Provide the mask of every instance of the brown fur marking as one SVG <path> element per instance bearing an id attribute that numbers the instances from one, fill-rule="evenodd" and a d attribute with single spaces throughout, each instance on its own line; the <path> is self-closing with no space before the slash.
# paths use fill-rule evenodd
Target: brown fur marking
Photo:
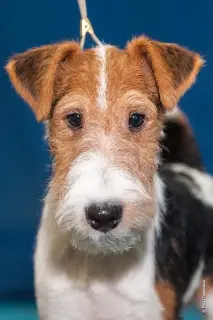
<path id="1" fill-rule="evenodd" d="M 156 290 L 157 292 L 164 309 L 163 318 L 165 320 L 176 320 L 176 313 L 177 301 L 176 294 L 174 289 L 169 283 L 161 282 L 156 285 Z"/>
<path id="2" fill-rule="evenodd" d="M 54 83 L 55 77 L 59 62 L 64 60 L 69 54 L 71 55 L 81 49 L 76 42 L 64 42 L 64 43 L 44 46 L 39 48 L 31 49 L 22 54 L 16 55 L 10 60 L 6 67 L 6 69 L 16 90 L 31 107 L 35 113 L 38 121 L 44 120 L 48 119 L 52 100 L 53 99 Z"/>
<path id="3" fill-rule="evenodd" d="M 139 55 L 149 61 L 156 79 L 157 84 L 161 101 L 165 108 L 171 109 L 175 106 L 177 102 L 187 89 L 189 89 L 194 82 L 199 71 L 204 62 L 199 55 L 175 44 L 165 43 L 151 40 L 145 37 L 140 37 L 130 42 L 127 48 L 134 55 Z"/>

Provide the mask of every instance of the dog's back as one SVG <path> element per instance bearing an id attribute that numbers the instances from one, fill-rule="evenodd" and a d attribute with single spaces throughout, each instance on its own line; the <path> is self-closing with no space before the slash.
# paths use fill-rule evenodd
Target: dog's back
<path id="1" fill-rule="evenodd" d="M 160 168 L 160 174 L 165 183 L 166 195 L 166 212 L 156 247 L 157 265 L 157 277 L 158 281 L 166 280 L 170 283 L 176 294 L 176 305 L 175 305 L 177 316 L 181 308 L 182 303 L 188 303 L 195 298 L 198 305 L 202 312 L 207 314 L 213 320 L 213 245 L 212 241 L 213 227 L 213 178 L 203 172 L 203 165 L 199 150 L 193 132 L 187 119 L 178 108 L 175 113 L 168 115 L 165 120 L 165 133 L 162 139 L 163 149 L 163 162 Z"/>

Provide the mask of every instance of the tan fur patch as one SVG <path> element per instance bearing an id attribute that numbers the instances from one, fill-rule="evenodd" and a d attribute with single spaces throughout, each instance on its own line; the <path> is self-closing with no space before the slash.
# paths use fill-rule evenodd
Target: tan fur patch
<path id="1" fill-rule="evenodd" d="M 113 164 L 120 168 L 122 168 L 134 175 L 149 189 L 151 199 L 154 195 L 153 176 L 156 169 L 156 156 L 158 153 L 158 139 L 161 126 L 161 117 L 155 105 L 150 99 L 156 102 L 157 96 L 153 75 L 148 73 L 148 66 L 144 65 L 144 77 L 140 67 L 125 51 L 110 47 L 107 51 L 106 67 L 107 73 L 107 89 L 106 93 L 107 107 L 105 110 L 96 107 L 96 97 L 98 86 L 97 77 L 100 66 L 99 60 L 95 60 L 93 54 L 92 50 L 81 55 L 84 60 L 87 53 L 94 60 L 88 69 L 82 69 L 82 62 L 79 55 L 72 58 L 72 65 L 64 65 L 64 70 L 60 67 L 61 78 L 60 74 L 56 82 L 56 96 L 63 96 L 62 91 L 69 93 L 58 104 L 50 122 L 50 146 L 55 159 L 55 166 L 53 182 L 61 186 L 66 180 L 65 178 L 72 162 L 78 155 L 89 150 L 99 151 L 107 156 Z M 64 120 L 65 115 L 75 111 L 79 111 L 83 114 L 84 122 L 84 127 L 81 132 L 72 133 Z M 146 120 L 143 130 L 134 134 L 128 130 L 128 119 L 130 114 L 136 111 L 145 114 Z M 149 203 L 149 215 L 153 215 L 155 202 Z M 132 64 L 133 68 L 124 69 L 124 66 Z M 127 212 L 126 218 L 131 224 L 131 220 Z M 127 211 L 132 213 L 132 209 Z"/>
<path id="2" fill-rule="evenodd" d="M 177 300 L 175 291 L 173 287 L 169 283 L 161 282 L 156 285 L 156 290 L 157 292 L 164 309 L 163 318 L 165 320 L 175 320 L 176 318 L 176 312 Z"/>
<path id="3" fill-rule="evenodd" d="M 145 37 L 140 37 L 129 43 L 127 48 L 134 56 L 138 55 L 148 60 L 151 66 L 157 83 L 162 104 L 168 109 L 172 109 L 180 98 L 191 86 L 194 82 L 199 71 L 204 62 L 204 60 L 197 54 L 175 44 L 158 42 L 159 41 L 153 41 Z"/>
<path id="4" fill-rule="evenodd" d="M 6 69 L 15 88 L 25 101 L 29 104 L 36 115 L 38 121 L 47 119 L 49 114 L 54 90 L 54 82 L 59 63 L 65 59 L 68 55 L 72 56 L 73 53 L 79 50 L 77 43 L 71 42 L 65 42 L 60 44 L 44 46 L 40 48 L 31 49 L 22 54 L 14 56 L 9 62 L 6 67 Z"/>

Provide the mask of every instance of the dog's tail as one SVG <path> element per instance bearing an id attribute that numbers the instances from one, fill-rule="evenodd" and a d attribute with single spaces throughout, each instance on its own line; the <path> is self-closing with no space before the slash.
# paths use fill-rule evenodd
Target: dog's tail
<path id="1" fill-rule="evenodd" d="M 177 107 L 173 111 L 167 112 L 165 116 L 164 131 L 162 135 L 161 141 L 162 147 L 162 156 L 163 164 L 182 163 L 199 170 L 203 170 L 203 166 L 202 159 L 200 153 L 193 131 L 185 114 Z"/>

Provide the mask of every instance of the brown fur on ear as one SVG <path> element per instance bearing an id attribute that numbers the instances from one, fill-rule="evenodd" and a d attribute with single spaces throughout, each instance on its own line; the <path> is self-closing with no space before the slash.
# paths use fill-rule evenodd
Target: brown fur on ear
<path id="1" fill-rule="evenodd" d="M 127 50 L 138 58 L 143 58 L 147 60 L 151 67 L 158 87 L 160 99 L 163 106 L 167 109 L 172 109 L 181 97 L 191 86 L 194 82 L 199 71 L 204 62 L 200 55 L 186 49 L 176 44 L 166 43 L 150 40 L 149 38 L 142 36 L 131 41 L 127 46 Z"/>
<path id="2" fill-rule="evenodd" d="M 31 107 L 35 114 L 38 121 L 40 121 L 48 119 L 49 114 L 53 97 L 54 83 L 55 77 L 59 63 L 76 52 L 80 50 L 80 48 L 78 44 L 74 42 L 64 42 L 64 43 L 49 45 L 38 48 L 31 49 L 21 54 L 16 55 L 10 60 L 6 66 L 6 69 L 9 75 L 11 81 L 16 90 L 20 95 Z"/>

